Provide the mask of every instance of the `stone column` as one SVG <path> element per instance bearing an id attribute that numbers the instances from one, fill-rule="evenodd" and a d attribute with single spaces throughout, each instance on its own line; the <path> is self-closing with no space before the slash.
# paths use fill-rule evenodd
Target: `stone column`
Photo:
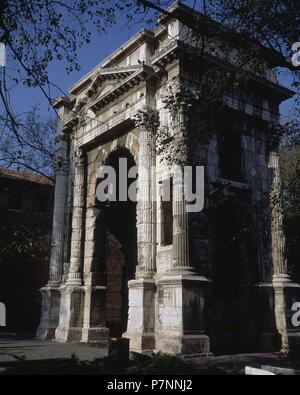
<path id="1" fill-rule="evenodd" d="M 73 206 L 72 227 L 71 250 L 71 257 L 69 273 L 67 284 L 69 285 L 78 286 L 82 285 L 83 244 L 83 240 L 85 224 L 84 220 L 85 212 L 86 191 L 85 178 L 85 155 L 81 148 L 75 151 L 75 168 L 74 189 Z"/>
<path id="2" fill-rule="evenodd" d="M 286 241 L 284 231 L 283 217 L 281 197 L 281 180 L 279 164 L 279 154 L 275 151 L 271 151 L 269 157 L 269 166 L 273 172 L 272 177 L 270 200 L 271 212 L 271 230 L 272 252 L 274 279 L 279 280 L 291 282 L 291 278 L 288 272 L 288 265 L 286 255 Z"/>
<path id="3" fill-rule="evenodd" d="M 148 107 L 145 107 L 138 111 L 134 118 L 135 124 L 139 131 L 139 164 L 137 217 L 138 239 L 138 265 L 136 273 L 136 280 L 129 281 L 129 312 L 127 332 L 122 336 L 130 339 L 130 347 L 131 351 L 144 352 L 152 351 L 155 347 L 154 328 L 155 304 L 155 294 L 156 288 L 155 281 L 153 277 L 156 272 L 156 195 L 156 187 L 155 172 L 152 171 L 156 163 L 155 132 L 159 123 L 158 112 Z"/>
<path id="4" fill-rule="evenodd" d="M 300 301 L 300 285 L 292 281 L 289 271 L 286 253 L 286 241 L 284 231 L 284 227 L 282 201 L 281 196 L 282 192 L 281 187 L 281 181 L 278 149 L 272 149 L 269 155 L 269 167 L 272 173 L 270 196 L 271 220 L 271 242 L 272 248 L 273 274 L 273 285 L 275 293 L 275 313 L 277 329 L 281 336 L 282 344 L 282 352 L 288 352 L 295 343 L 300 344 L 300 332 L 293 328 L 292 323 L 292 317 L 293 313 L 292 308 L 293 304 Z"/>
<path id="5" fill-rule="evenodd" d="M 61 282 L 63 271 L 64 238 L 65 223 L 67 192 L 67 185 L 69 170 L 69 160 L 67 157 L 67 137 L 65 134 L 61 134 L 56 138 L 57 150 L 57 154 L 55 164 L 56 181 L 55 182 L 55 193 L 54 208 L 53 225 L 52 248 L 51 252 L 50 271 L 48 285 L 58 287 Z"/>
<path id="6" fill-rule="evenodd" d="M 173 173 L 173 270 L 177 272 L 188 273 L 193 271 L 193 269 L 190 265 L 189 246 L 189 214 L 186 209 L 186 203 L 184 185 L 184 166 L 187 166 L 189 162 L 188 151 L 188 133 L 187 129 L 188 115 L 186 110 L 183 106 L 178 113 L 172 117 L 172 124 L 174 136 L 174 146 L 181 147 L 179 155 L 176 159 L 172 173 Z"/>
<path id="7" fill-rule="evenodd" d="M 186 205 L 184 193 L 184 184 L 183 173 L 182 169 L 178 167 L 173 174 L 173 270 L 178 272 L 189 272 L 194 270 L 190 267 L 189 246 L 189 216 L 186 210 Z"/>
<path id="8" fill-rule="evenodd" d="M 154 167 L 156 163 L 155 136 L 155 130 L 158 125 L 158 113 L 145 107 L 143 110 L 139 111 L 135 118 L 135 123 L 139 130 L 139 160 L 138 197 L 137 211 L 138 225 L 138 260 L 137 277 L 142 278 L 152 278 L 156 271 L 156 209 L 155 192 L 156 184 Z"/>
<path id="9" fill-rule="evenodd" d="M 85 153 L 80 149 L 76 149 L 74 160 L 75 171 L 73 195 L 72 235 L 71 242 L 71 260 L 68 278 L 66 283 L 61 289 L 61 293 L 60 318 L 59 325 L 56 331 L 56 340 L 66 342 L 66 341 L 81 340 L 82 334 L 83 312 L 83 307 L 84 291 L 82 285 L 82 274 L 83 248 L 84 240 L 83 240 L 85 225 L 84 219 L 85 211 L 85 186 Z"/>
<path id="10" fill-rule="evenodd" d="M 67 186 L 69 170 L 68 147 L 68 137 L 65 133 L 61 132 L 61 123 L 59 122 L 58 126 L 59 130 L 55 140 L 56 146 L 56 153 L 55 170 L 56 174 L 54 207 L 53 222 L 53 231 L 51 255 L 49 277 L 49 281 L 46 287 L 41 290 L 43 299 L 42 306 L 41 322 L 37 332 L 37 338 L 42 339 L 53 339 L 58 325 L 59 319 L 60 293 L 59 288 L 62 280 L 63 268 L 64 244 L 64 239 L 67 193 Z"/>
<path id="11" fill-rule="evenodd" d="M 155 335 L 156 350 L 173 354 L 197 354 L 201 355 L 210 353 L 210 340 L 206 333 L 206 324 L 205 319 L 210 281 L 206 278 L 197 274 L 195 269 L 190 265 L 189 244 L 189 214 L 186 207 L 184 181 L 184 168 L 189 162 L 188 137 L 188 114 L 184 107 L 172 118 L 172 126 L 174 138 L 173 145 L 181 148 L 172 172 L 173 180 L 173 268 L 157 281 L 157 308 Z"/>

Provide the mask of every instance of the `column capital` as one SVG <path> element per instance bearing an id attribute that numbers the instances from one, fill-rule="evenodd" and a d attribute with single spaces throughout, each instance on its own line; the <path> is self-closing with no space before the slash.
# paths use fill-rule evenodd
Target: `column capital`
<path id="1" fill-rule="evenodd" d="M 81 148 L 79 147 L 75 149 L 74 155 L 74 159 L 75 167 L 83 166 L 85 164 L 85 160 L 86 158 L 84 150 Z"/>
<path id="2" fill-rule="evenodd" d="M 159 121 L 159 114 L 157 110 L 152 108 L 148 106 L 144 106 L 135 113 L 133 117 L 134 122 L 136 127 L 140 129 L 143 129 L 155 132 L 159 126 L 160 122 Z"/>
<path id="3" fill-rule="evenodd" d="M 60 155 L 57 155 L 55 159 L 54 167 L 56 176 L 57 175 L 67 175 L 69 171 L 69 163 L 68 159 Z"/>
<path id="4" fill-rule="evenodd" d="M 59 131 L 55 136 L 55 144 L 57 145 L 61 143 L 66 142 L 68 139 L 68 135 L 62 130 L 63 131 Z"/>

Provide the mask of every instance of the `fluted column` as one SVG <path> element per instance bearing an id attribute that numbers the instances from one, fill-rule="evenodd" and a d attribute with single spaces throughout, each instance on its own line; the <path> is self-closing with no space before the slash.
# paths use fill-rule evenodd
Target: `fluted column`
<path id="1" fill-rule="evenodd" d="M 72 226 L 71 249 L 71 259 L 68 279 L 67 281 L 67 285 L 82 285 L 82 274 L 83 248 L 84 225 L 85 203 L 85 157 L 84 152 L 80 149 L 75 150 L 75 171 L 74 186 L 73 209 Z"/>
<path id="2" fill-rule="evenodd" d="M 52 245 L 48 286 L 59 286 L 62 278 L 64 246 L 64 233 L 66 209 L 67 188 L 67 184 L 69 168 L 69 162 L 67 156 L 67 136 L 63 133 L 59 133 L 56 139 L 56 154 L 55 169 L 56 173 L 55 192 L 54 206 L 53 225 Z"/>
<path id="3" fill-rule="evenodd" d="M 177 168 L 173 174 L 173 242 L 173 269 L 180 270 L 190 269 L 189 256 L 189 249 L 188 218 L 188 214 L 186 211 L 186 205 L 184 193 L 184 189 L 183 172 L 181 168 Z"/>
<path id="4" fill-rule="evenodd" d="M 282 205 L 281 192 L 281 180 L 279 162 L 279 155 L 277 151 L 274 150 L 270 152 L 269 159 L 269 166 L 273 171 L 270 197 L 271 215 L 271 228 L 272 250 L 272 258 L 273 262 L 274 278 L 278 278 L 290 280 L 290 276 L 288 270 L 288 265 L 286 255 L 286 241 L 284 231 Z"/>
<path id="5" fill-rule="evenodd" d="M 177 163 L 173 171 L 173 270 L 178 271 L 191 271 L 189 256 L 189 215 L 186 208 L 186 204 L 184 182 L 184 166 L 187 166 L 188 162 L 188 145 L 186 125 L 187 121 L 187 114 L 183 106 L 180 111 L 173 117 L 174 143 L 177 146 L 181 147 L 180 156 L 176 159 Z"/>
<path id="6" fill-rule="evenodd" d="M 156 183 L 154 167 L 156 162 L 155 145 L 155 131 L 158 126 L 158 113 L 148 108 L 144 108 L 138 112 L 135 118 L 135 123 L 139 130 L 139 167 L 138 190 L 138 203 L 137 207 L 138 229 L 138 264 L 137 277 L 142 278 L 151 278 L 156 271 L 156 264 L 155 260 L 156 254 L 156 208 L 155 189 Z"/>

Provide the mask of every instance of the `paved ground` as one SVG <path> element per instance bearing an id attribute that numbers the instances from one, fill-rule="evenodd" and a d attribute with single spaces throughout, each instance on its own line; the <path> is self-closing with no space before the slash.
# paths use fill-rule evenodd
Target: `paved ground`
<path id="1" fill-rule="evenodd" d="M 106 356 L 106 352 L 103 348 L 80 343 L 72 344 L 64 344 L 51 341 L 45 341 L 8 338 L 0 338 L 0 372 L 7 364 L 24 358 L 30 361 L 60 359 L 68 359 L 75 354 L 82 361 L 91 361 Z M 245 366 L 257 367 L 259 368 L 263 365 L 282 366 L 283 357 L 278 354 L 271 354 L 252 354 L 236 355 L 216 357 L 206 357 L 188 358 L 188 360 L 194 363 L 203 369 L 215 369 L 231 374 L 243 374 L 245 370 Z"/>
<path id="2" fill-rule="evenodd" d="M 244 374 L 246 366 L 249 366 L 259 368 L 263 366 L 273 366 L 278 367 L 282 366 L 283 360 L 286 358 L 277 353 L 268 353 L 266 354 L 250 354 L 234 355 L 213 357 L 197 358 L 194 359 L 194 363 L 198 366 L 204 369 L 218 369 L 227 373 L 228 374 Z"/>
<path id="3" fill-rule="evenodd" d="M 65 344 L 49 341 L 28 340 L 10 339 L 0 339 L 0 363 L 12 362 L 24 357 L 28 360 L 37 360 L 69 358 L 74 354 L 82 361 L 91 361 L 105 356 L 106 354 L 102 348 L 81 343 L 77 344 Z"/>

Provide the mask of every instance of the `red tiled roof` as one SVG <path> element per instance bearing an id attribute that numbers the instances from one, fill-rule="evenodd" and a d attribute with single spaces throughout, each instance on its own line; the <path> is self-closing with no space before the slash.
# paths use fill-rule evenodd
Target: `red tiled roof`
<path id="1" fill-rule="evenodd" d="M 0 168 L 0 178 L 8 178 L 35 183 L 41 184 L 43 185 L 54 186 L 54 181 L 51 180 L 44 176 L 34 173 L 26 173 L 24 172 L 7 169 Z"/>

